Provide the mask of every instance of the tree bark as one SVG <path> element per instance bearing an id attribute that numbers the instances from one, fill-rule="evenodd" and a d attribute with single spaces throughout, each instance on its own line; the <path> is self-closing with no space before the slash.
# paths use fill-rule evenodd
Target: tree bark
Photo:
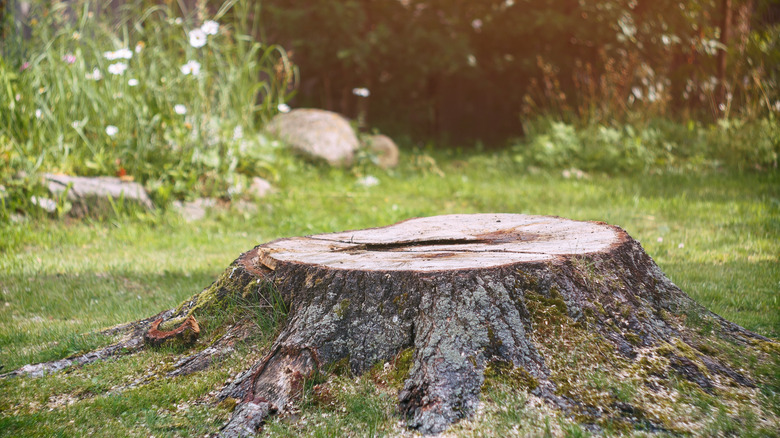
<path id="1" fill-rule="evenodd" d="M 411 219 L 388 227 L 276 240 L 243 253 L 214 284 L 179 307 L 145 320 L 147 347 L 180 338 L 186 327 L 198 327 L 194 319 L 230 297 L 252 298 L 273 306 L 280 302 L 287 310 L 287 319 L 266 355 L 223 387 L 218 399 L 234 398 L 238 402 L 229 422 L 218 432 L 223 438 L 254 435 L 271 414 L 289 411 L 309 380 L 339 364 L 347 364 L 352 373 L 362 374 L 379 362 L 392 362 L 411 349 L 412 363 L 398 396 L 398 406 L 409 427 L 428 435 L 445 431 L 451 424 L 475 414 L 482 389 L 496 377 L 523 389 L 595 430 L 603 419 L 649 430 L 675 430 L 674 419 L 665 419 L 654 406 L 671 398 L 666 387 L 672 375 L 710 393 L 743 401 L 757 395 L 756 378 L 718 350 L 722 347 L 759 355 L 761 360 L 780 351 L 777 344 L 705 310 L 674 285 L 633 238 L 620 228 L 596 222 L 580 222 L 554 217 L 505 214 L 476 214 Z M 630 403 L 607 395 L 594 396 L 578 385 L 576 376 L 596 369 L 640 383 L 640 396 Z M 232 343 L 248 337 L 245 324 L 233 324 L 208 348 L 180 360 L 171 376 L 190 373 L 208 367 L 216 356 L 230 353 Z M 170 325 L 160 330 L 160 317 Z"/>
<path id="2" fill-rule="evenodd" d="M 270 413 L 282 411 L 301 390 L 302 382 L 330 364 L 345 360 L 356 375 L 380 361 L 389 361 L 406 348 L 414 348 L 414 362 L 399 397 L 399 409 L 408 419 L 408 426 L 424 433 L 438 433 L 475 411 L 488 366 L 503 363 L 526 377 L 534 392 L 560 408 L 570 409 L 579 402 L 560 396 L 541 348 L 533 315 L 551 303 L 564 317 L 581 323 L 614 347 L 620 356 L 635 358 L 638 350 L 684 335 L 685 329 L 662 315 L 688 311 L 705 312 L 717 321 L 723 334 L 745 345 L 752 339 L 764 339 L 705 311 L 669 281 L 635 241 L 618 227 L 546 217 L 492 214 L 484 215 L 457 215 L 409 220 L 384 228 L 280 240 L 256 247 L 252 261 L 274 272 L 268 277 L 291 308 L 288 322 L 269 355 L 221 393 L 242 401 L 222 435 L 236 436 L 255 431 Z M 679 366 L 697 383 L 710 386 L 709 379 L 681 357 Z M 748 386 L 750 381 L 713 358 L 710 367 Z"/>
<path id="3" fill-rule="evenodd" d="M 721 0 L 720 42 L 722 46 L 718 51 L 717 60 L 717 85 L 715 97 L 715 110 L 716 118 L 722 118 L 726 113 L 726 95 L 727 91 L 726 74 L 728 48 L 731 31 L 732 11 L 732 0 Z"/>

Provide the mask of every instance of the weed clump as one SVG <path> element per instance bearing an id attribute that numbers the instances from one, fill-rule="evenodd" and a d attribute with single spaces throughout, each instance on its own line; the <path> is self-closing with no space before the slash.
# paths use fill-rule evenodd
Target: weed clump
<path id="1" fill-rule="evenodd" d="M 254 40 L 257 25 L 243 20 L 228 21 L 228 16 L 248 16 L 259 13 L 250 2 L 228 2 L 224 8 L 209 17 L 203 10 L 197 16 L 174 6 L 133 1 L 121 8 L 103 9 L 98 1 L 80 0 L 69 2 L 29 2 L 30 10 L 0 24 L 0 31 L 12 25 L 0 47 L 0 158 L 0 185 L 4 186 L 0 206 L 32 211 L 29 199 L 40 172 L 59 172 L 87 176 L 115 176 L 142 183 L 158 206 L 195 195 L 228 198 L 240 196 L 259 172 L 273 178 L 274 142 L 256 134 L 264 122 L 279 111 L 295 78 L 295 70 L 282 47 Z"/>

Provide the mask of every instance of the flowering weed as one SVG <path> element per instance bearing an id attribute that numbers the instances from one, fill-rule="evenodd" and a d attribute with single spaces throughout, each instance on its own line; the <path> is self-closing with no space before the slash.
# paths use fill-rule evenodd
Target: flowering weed
<path id="1" fill-rule="evenodd" d="M 64 2 L 33 2 L 26 24 L 30 30 L 29 38 L 12 29 L 9 38 L 0 44 L 0 146 L 0 185 L 18 173 L 59 172 L 83 175 L 117 175 L 121 172 L 143 183 L 158 203 L 194 195 L 226 196 L 227 189 L 236 179 L 249 178 L 260 168 L 269 169 L 270 163 L 257 163 L 258 156 L 270 156 L 255 150 L 272 144 L 252 134 L 262 122 L 277 112 L 291 88 L 295 73 L 281 47 L 263 44 L 248 36 L 257 34 L 248 22 L 237 20 L 229 24 L 225 14 L 251 16 L 250 1 L 228 0 L 214 16 L 207 19 L 159 5 L 143 9 L 148 2 L 136 0 L 108 16 L 97 2 L 78 0 L 66 7 Z M 30 193 L 11 193 L 11 199 L 29 199 Z M 237 140 L 233 134 L 237 128 L 245 134 Z M 280 76 L 278 66 L 285 66 Z"/>

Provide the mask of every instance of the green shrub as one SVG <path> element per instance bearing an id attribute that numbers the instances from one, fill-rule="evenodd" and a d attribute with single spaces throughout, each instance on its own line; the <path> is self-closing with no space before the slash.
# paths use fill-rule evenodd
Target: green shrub
<path id="1" fill-rule="evenodd" d="M 264 173 L 273 144 L 255 135 L 258 126 L 277 111 L 277 106 L 285 101 L 295 73 L 282 48 L 260 44 L 247 35 L 255 33 L 247 21 L 219 22 L 232 7 L 235 17 L 251 16 L 250 1 L 227 1 L 213 17 L 191 14 L 184 16 L 167 7 L 133 0 L 111 15 L 99 12 L 101 4 L 84 0 L 68 2 L 34 2 L 28 23 L 32 35 L 26 39 L 12 29 L 12 40 L 3 43 L 0 71 L 0 183 L 8 186 L 11 176 L 21 170 L 31 174 L 44 171 L 86 175 L 119 175 L 142 182 L 159 203 L 197 193 L 227 197 L 227 189 L 244 175 Z"/>
<path id="2" fill-rule="evenodd" d="M 527 158 L 530 163 L 544 167 L 563 167 L 570 166 L 572 162 L 578 161 L 582 151 L 582 145 L 574 127 L 563 122 L 552 121 L 539 128 L 534 129 L 529 136 L 528 146 L 524 154 L 518 157 Z"/>
<path id="3" fill-rule="evenodd" d="M 640 125 L 626 124 L 615 126 L 596 123 L 578 127 L 574 125 L 543 118 L 528 123 L 528 137 L 514 144 L 515 160 L 525 166 L 563 169 L 572 168 L 610 173 L 658 170 L 675 168 L 726 167 L 742 170 L 776 170 L 780 153 L 780 126 L 772 114 L 764 118 L 755 120 L 724 119 L 710 126 L 691 121 L 684 124 L 667 119 L 653 119 Z"/>
<path id="4" fill-rule="evenodd" d="M 760 170 L 765 169 L 776 169 L 778 165 L 778 159 L 780 155 L 780 122 L 773 117 L 754 120 L 722 119 L 715 125 L 710 126 L 707 134 L 708 140 L 713 146 L 716 156 L 725 163 L 741 169 L 751 168 Z"/>

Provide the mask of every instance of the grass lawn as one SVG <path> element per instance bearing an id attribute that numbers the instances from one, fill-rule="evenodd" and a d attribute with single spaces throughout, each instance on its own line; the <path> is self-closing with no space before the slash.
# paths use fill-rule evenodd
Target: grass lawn
<path id="1" fill-rule="evenodd" d="M 780 173 L 744 174 L 710 172 L 620 176 L 592 175 L 583 179 L 564 179 L 560 173 L 521 173 L 504 154 L 443 156 L 418 153 L 408 155 L 397 170 L 387 172 L 365 165 L 348 172 L 288 160 L 279 170 L 278 191 L 262 202 L 255 214 L 220 208 L 201 222 L 185 223 L 172 213 L 132 214 L 101 220 L 33 220 L 0 225 L 0 373 L 31 363 L 60 358 L 106 343 L 108 339 L 80 334 L 150 315 L 174 306 L 212 282 L 241 252 L 274 238 L 386 225 L 411 217 L 451 213 L 501 212 L 554 215 L 583 220 L 598 220 L 621 226 L 637 240 L 676 284 L 707 308 L 760 334 L 780 338 Z M 262 353 L 262 344 L 245 346 L 221 367 L 175 379 L 159 379 L 154 372 L 178 359 L 180 352 L 150 351 L 37 379 L 21 378 L 0 381 L 0 436 L 200 436 L 216 430 L 228 416 L 228 406 L 213 405 L 210 395 Z M 304 402 L 299 425 L 277 419 L 267 426 L 269 434 L 335 436 L 347 428 L 354 436 L 403 433 L 394 410 L 395 396 L 366 378 L 335 378 L 333 397 L 327 405 Z M 529 406 L 521 394 L 496 388 L 488 391 L 484 411 L 474 420 L 454 427 L 453 433 L 464 436 L 553 435 L 577 436 L 585 431 L 544 406 Z M 729 416 L 713 410 L 707 430 L 724 432 L 734 425 Z M 359 178 L 371 174 L 380 182 L 371 188 L 360 185 Z M 777 410 L 777 386 L 767 390 Z"/>

